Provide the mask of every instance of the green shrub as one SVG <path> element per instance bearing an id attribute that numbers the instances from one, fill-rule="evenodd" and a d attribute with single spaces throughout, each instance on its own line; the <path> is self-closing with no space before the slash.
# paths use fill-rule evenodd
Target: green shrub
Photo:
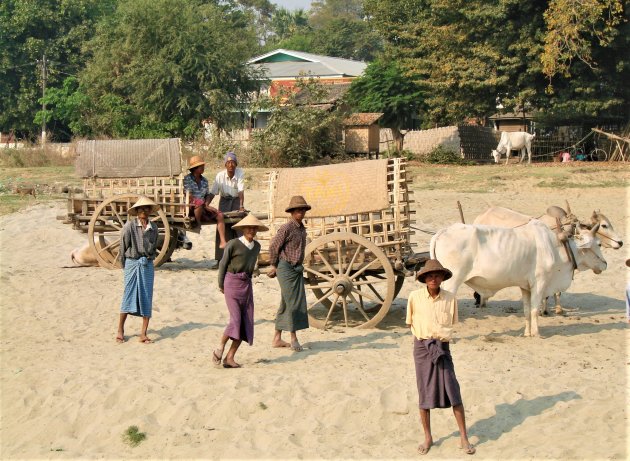
<path id="1" fill-rule="evenodd" d="M 136 447 L 143 441 L 146 439 L 146 434 L 142 432 L 139 432 L 139 428 L 136 426 L 130 426 L 124 431 L 123 436 L 123 441 L 132 447 Z"/>
<path id="2" fill-rule="evenodd" d="M 447 149 L 442 146 L 437 146 L 431 151 L 426 155 L 421 157 L 420 160 L 425 163 L 436 164 L 446 164 L 465 165 L 469 165 L 473 163 L 462 158 L 460 154 L 453 151 Z"/>
<path id="3" fill-rule="evenodd" d="M 306 96 L 298 101 L 296 94 L 289 94 L 286 98 L 280 97 L 267 102 L 272 113 L 267 126 L 264 130 L 255 133 L 252 143 L 252 162 L 259 166 L 272 167 L 295 167 L 311 165 L 319 163 L 325 158 L 335 158 L 343 152 L 343 148 L 340 142 L 341 124 L 341 116 L 335 111 L 324 110 L 317 106 L 322 100 L 324 91 L 319 83 L 314 80 L 305 80 L 297 83 L 297 87 Z"/>
<path id="4" fill-rule="evenodd" d="M 382 158 L 404 158 L 407 160 L 412 160 L 415 158 L 415 154 L 408 150 L 404 149 L 400 151 L 393 149 L 389 149 L 379 154 Z"/>

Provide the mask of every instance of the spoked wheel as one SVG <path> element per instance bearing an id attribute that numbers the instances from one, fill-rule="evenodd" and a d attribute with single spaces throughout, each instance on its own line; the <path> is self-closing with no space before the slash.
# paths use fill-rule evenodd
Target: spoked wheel
<path id="1" fill-rule="evenodd" d="M 88 229 L 88 241 L 101 267 L 110 269 L 121 268 L 119 259 L 121 230 L 129 218 L 127 211 L 141 196 L 134 194 L 124 194 L 105 199 L 95 211 L 90 221 Z M 171 229 L 166 215 L 160 207 L 155 215 L 150 217 L 151 221 L 157 224 L 159 233 L 157 253 L 154 263 L 156 267 L 166 260 L 171 240 Z"/>
<path id="2" fill-rule="evenodd" d="M 591 153 L 591 159 L 595 161 L 599 161 L 603 162 L 608 160 L 608 156 L 607 152 L 603 149 L 599 148 L 595 148 Z"/>
<path id="3" fill-rule="evenodd" d="M 306 246 L 304 267 L 307 277 L 307 303 L 310 325 L 320 328 L 326 328 L 333 325 L 358 328 L 371 328 L 378 324 L 387 313 L 395 296 L 395 289 L 398 279 L 387 256 L 378 246 L 358 234 L 341 232 L 335 232 L 317 239 Z"/>

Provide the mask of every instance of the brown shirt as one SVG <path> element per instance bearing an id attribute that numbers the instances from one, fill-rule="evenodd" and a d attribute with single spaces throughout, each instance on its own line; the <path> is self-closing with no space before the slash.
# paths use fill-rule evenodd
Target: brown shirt
<path id="1" fill-rule="evenodd" d="M 271 241 L 269 249 L 270 258 L 270 262 L 272 266 L 276 267 L 280 259 L 284 260 L 295 266 L 302 263 L 304 259 L 307 233 L 303 224 L 291 219 L 289 222 L 281 226 L 276 234 Z"/>

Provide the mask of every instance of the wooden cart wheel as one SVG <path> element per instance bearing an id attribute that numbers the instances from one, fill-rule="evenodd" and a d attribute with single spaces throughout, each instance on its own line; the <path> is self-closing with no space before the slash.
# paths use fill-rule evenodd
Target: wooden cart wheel
<path id="1" fill-rule="evenodd" d="M 396 299 L 401 290 L 405 280 L 405 275 L 395 274 L 394 292 L 393 299 Z M 331 300 L 327 297 L 323 297 L 324 291 L 317 288 L 312 288 L 314 294 L 318 299 L 323 298 L 320 302 L 325 308 L 329 309 L 331 305 Z M 365 307 L 366 312 L 370 313 L 381 308 L 381 304 L 375 303 L 370 306 Z M 361 280 L 366 280 L 366 277 L 361 276 Z M 309 275 L 309 279 L 315 276 Z"/>
<path id="2" fill-rule="evenodd" d="M 174 252 L 177 248 L 178 238 L 178 229 L 174 227 L 170 227 L 170 237 L 168 246 L 166 254 L 162 260 L 161 264 L 168 262 Z"/>
<path id="3" fill-rule="evenodd" d="M 121 268 L 118 257 L 120 248 L 120 233 L 124 225 L 128 220 L 127 210 L 137 201 L 140 195 L 134 194 L 124 194 L 107 198 L 96 209 L 90 221 L 88 229 L 88 241 L 101 267 L 110 269 Z M 151 216 L 151 221 L 157 224 L 160 237 L 156 257 L 153 264 L 157 267 L 165 261 L 171 239 L 171 231 L 167 217 L 163 210 L 159 208 L 156 216 Z"/>
<path id="4" fill-rule="evenodd" d="M 358 234 L 342 232 L 335 232 L 316 239 L 306 246 L 304 267 L 307 277 L 307 306 L 311 325 L 320 328 L 325 328 L 337 323 L 345 327 L 370 328 L 378 324 L 387 313 L 394 298 L 396 277 L 390 261 L 382 250 L 376 245 Z"/>

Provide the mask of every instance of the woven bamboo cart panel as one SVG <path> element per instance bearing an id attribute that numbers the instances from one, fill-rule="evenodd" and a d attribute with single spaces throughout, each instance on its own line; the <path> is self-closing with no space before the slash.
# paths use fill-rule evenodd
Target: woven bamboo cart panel
<path id="1" fill-rule="evenodd" d="M 349 232 L 361 235 L 379 246 L 391 260 L 400 260 L 411 254 L 410 236 L 412 232 L 410 227 L 413 223 L 410 196 L 405 159 L 393 159 L 373 160 L 297 169 L 283 169 L 270 172 L 268 194 L 268 224 L 270 231 L 259 236 L 261 240 L 270 239 L 282 224 L 287 222 L 288 214 L 284 211 L 292 195 L 302 195 L 312 207 L 304 222 L 310 240 L 335 232 Z"/>
<path id="2" fill-rule="evenodd" d="M 83 193 L 70 201 L 71 208 L 68 213 L 76 213 L 84 218 L 92 215 L 103 200 L 116 195 L 134 194 L 147 196 L 160 205 L 168 217 L 172 218 L 187 219 L 187 207 L 181 205 L 188 203 L 183 184 L 183 174 L 180 139 L 176 138 L 166 139 L 119 140 L 90 140 L 77 142 L 77 157 L 75 165 L 77 175 L 83 178 Z"/>

